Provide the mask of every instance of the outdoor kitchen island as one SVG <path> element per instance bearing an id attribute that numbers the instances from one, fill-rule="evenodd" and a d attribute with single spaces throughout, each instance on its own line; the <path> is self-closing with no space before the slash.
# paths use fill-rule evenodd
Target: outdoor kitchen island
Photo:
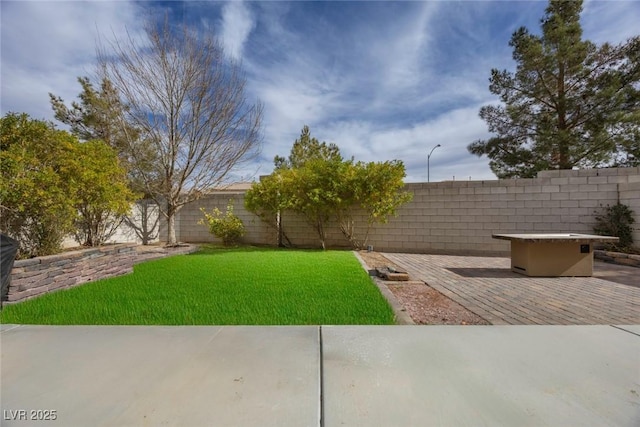
<path id="1" fill-rule="evenodd" d="M 590 277 L 593 273 L 593 250 L 592 246 L 594 242 L 614 243 L 619 241 L 617 237 L 569 233 L 545 233 L 541 234 L 491 234 L 494 239 L 510 240 L 511 244 L 511 270 L 515 272 L 529 276 L 544 276 L 548 277 L 571 276 Z"/>

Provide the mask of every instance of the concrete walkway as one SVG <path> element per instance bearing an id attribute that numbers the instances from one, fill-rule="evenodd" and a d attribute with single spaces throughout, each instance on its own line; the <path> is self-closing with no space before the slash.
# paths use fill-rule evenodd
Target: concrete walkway
<path id="1" fill-rule="evenodd" d="M 25 326 L 1 325 L 2 378 L 1 401 L 3 426 L 296 426 L 640 426 L 640 326 L 351 326 L 245 327 Z M 56 421 L 36 420 L 47 417 Z"/>
<path id="2" fill-rule="evenodd" d="M 551 325 L 640 324 L 640 287 L 604 280 L 615 276 L 619 281 L 640 282 L 640 270 L 632 267 L 617 266 L 610 268 L 602 263 L 596 263 L 593 277 L 569 277 L 549 278 L 529 277 L 511 272 L 509 258 L 384 253 L 385 257 L 410 273 L 412 279 L 423 281 L 494 325 Z M 599 269 L 605 270 L 604 275 Z"/>

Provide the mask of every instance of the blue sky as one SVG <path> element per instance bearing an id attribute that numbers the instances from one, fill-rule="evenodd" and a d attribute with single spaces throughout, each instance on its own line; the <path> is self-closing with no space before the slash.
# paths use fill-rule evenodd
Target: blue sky
<path id="1" fill-rule="evenodd" d="M 149 11 L 170 10 L 172 19 L 183 21 L 198 31 L 208 31 L 221 39 L 228 55 L 241 60 L 247 75 L 247 99 L 260 99 L 264 104 L 264 144 L 259 159 L 237 171 L 234 178 L 248 180 L 272 172 L 274 155 L 287 155 L 304 124 L 310 126 L 313 137 L 338 144 L 344 156 L 366 161 L 400 159 L 406 164 L 408 182 L 427 181 L 427 154 L 439 143 L 430 160 L 430 181 L 496 179 L 488 167 L 488 159 L 470 155 L 465 148 L 471 142 L 489 137 L 485 123 L 477 117 L 480 106 L 497 101 L 487 88 L 491 68 L 515 70 L 508 43 L 512 33 L 522 25 L 539 34 L 539 22 L 547 5 L 546 1 L 417 1 L 407 2 L 311 1 L 155 2 L 106 1 L 97 2 L 27 1 L 1 1 L 1 79 L 0 108 L 2 115 L 10 111 L 28 113 L 33 117 L 54 120 L 47 93 L 51 92 L 70 102 L 81 90 L 76 78 L 94 73 L 96 39 L 123 35 L 126 29 L 136 37 Z M 586 1 L 581 19 L 585 37 L 597 43 L 618 43 L 640 33 L 640 0 Z"/>

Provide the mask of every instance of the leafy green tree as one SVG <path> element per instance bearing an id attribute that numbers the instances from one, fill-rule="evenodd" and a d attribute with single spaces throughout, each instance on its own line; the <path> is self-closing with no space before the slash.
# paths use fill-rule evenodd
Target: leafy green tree
<path id="1" fill-rule="evenodd" d="M 128 185 L 125 168 L 120 166 L 115 150 L 100 140 L 91 140 L 78 145 L 76 151 L 76 160 L 79 164 L 77 178 L 79 183 L 76 196 L 79 215 L 75 223 L 76 227 L 75 234 L 77 241 L 86 246 L 99 246 L 106 242 L 115 232 L 136 199 L 136 194 L 132 192 Z"/>
<path id="2" fill-rule="evenodd" d="M 579 17 L 582 7 L 582 1 L 551 0 L 541 21 L 542 35 L 533 35 L 524 26 L 514 33 L 509 44 L 513 49 L 513 58 L 517 64 L 516 73 L 492 69 L 489 90 L 500 97 L 502 105 L 489 105 L 481 108 L 480 117 L 487 122 L 489 129 L 495 136 L 487 140 L 479 140 L 469 145 L 468 150 L 473 154 L 489 157 L 491 170 L 500 178 L 519 177 L 534 177 L 539 170 L 624 164 L 637 164 L 640 139 L 640 117 L 637 112 L 640 108 L 640 37 L 635 37 L 615 47 L 606 43 L 599 47 L 589 41 L 583 40 Z"/>
<path id="3" fill-rule="evenodd" d="M 402 191 L 405 170 L 402 162 L 396 161 L 373 163 L 354 162 L 353 160 L 343 160 L 337 145 L 322 143 L 310 136 L 309 128 L 305 126 L 302 131 L 301 137 L 295 141 L 288 159 L 277 156 L 275 160 L 276 169 L 272 174 L 255 183 L 245 197 L 245 207 L 266 222 L 276 227 L 286 238 L 280 218 L 281 212 L 287 210 L 301 214 L 317 233 L 322 249 L 326 248 L 326 239 L 327 227 L 331 220 L 337 220 L 341 231 L 354 247 L 359 248 L 366 244 L 371 227 L 376 223 L 385 223 L 401 204 L 411 199 L 411 194 Z M 361 217 L 363 212 L 366 219 L 365 232 L 363 237 L 358 236 L 356 230 L 358 225 L 356 219 Z"/>
<path id="4" fill-rule="evenodd" d="M 390 161 L 349 164 L 347 169 L 342 174 L 342 188 L 341 205 L 337 212 L 337 217 L 341 232 L 351 243 L 353 247 L 359 249 L 366 246 L 371 229 L 376 224 L 383 224 L 388 222 L 389 217 L 396 214 L 398 208 L 412 199 L 412 194 L 403 190 L 406 173 L 403 162 L 397 160 Z M 366 219 L 366 227 L 363 237 L 358 236 L 355 218 L 359 212 L 364 212 Z"/>
<path id="5" fill-rule="evenodd" d="M 347 163 L 335 160 L 312 159 L 305 162 L 303 167 L 292 169 L 293 185 L 290 190 L 290 209 L 302 215 L 317 233 L 322 249 L 326 249 L 326 241 L 327 223 L 332 219 L 342 204 L 341 192 L 342 188 L 341 177 Z"/>
<path id="6" fill-rule="evenodd" d="M 107 212 L 111 214 L 121 214 L 127 211 L 134 195 L 128 188 L 124 169 L 119 166 L 115 152 L 101 141 L 79 142 L 76 137 L 65 131 L 57 130 L 52 123 L 33 119 L 25 114 L 10 113 L 1 119 L 0 148 L 0 230 L 19 240 L 21 247 L 21 256 L 33 257 L 59 252 L 63 238 L 80 226 L 79 234 L 83 236 L 83 243 L 91 245 L 101 244 L 108 231 L 103 229 L 100 216 Z"/>
<path id="7" fill-rule="evenodd" d="M 628 129 L 630 136 L 619 144 L 620 146 L 616 157 L 612 166 L 621 167 L 629 167 L 640 166 L 640 126 L 637 125 L 640 123 L 640 109 L 636 109 L 628 112 L 623 117 L 622 126 L 624 126 Z"/>
<path id="8" fill-rule="evenodd" d="M 341 167 L 343 160 L 337 145 L 319 141 L 311 136 L 309 127 L 305 125 L 302 130 L 300 136 L 294 143 L 288 158 L 278 156 L 274 157 L 275 170 L 271 175 L 262 178 L 260 182 L 254 184 L 245 196 L 245 207 L 264 221 L 278 230 L 278 246 L 291 246 L 291 240 L 287 237 L 282 220 L 282 211 L 289 210 L 301 214 L 317 233 L 322 247 L 326 247 L 326 224 L 332 216 L 331 210 L 336 211 L 337 196 L 336 187 L 337 171 L 331 168 Z"/>
<path id="9" fill-rule="evenodd" d="M 77 214 L 76 205 L 78 163 L 76 157 L 77 140 L 67 132 L 56 130 L 52 123 L 32 119 L 26 114 L 9 113 L 0 119 L 0 229 L 20 242 L 20 257 L 32 257 L 52 254 L 59 251 L 63 238 L 71 231 Z"/>
<path id="10" fill-rule="evenodd" d="M 341 174 L 346 165 L 336 144 L 321 142 L 311 135 L 309 127 L 305 125 L 302 130 L 300 136 L 294 143 L 288 159 L 276 155 L 274 161 L 276 172 L 280 171 L 289 176 L 287 188 L 281 188 L 281 194 L 287 195 L 286 202 L 287 208 L 302 215 L 314 229 L 318 235 L 322 248 L 326 249 L 326 227 L 328 222 L 337 212 L 342 201 L 340 197 L 340 184 Z"/>
<path id="11" fill-rule="evenodd" d="M 126 121 L 125 114 L 127 110 L 112 83 L 103 77 L 99 90 L 95 88 L 88 77 L 79 77 L 78 81 L 82 88 L 78 97 L 79 102 L 73 101 L 68 108 L 63 99 L 50 93 L 50 102 L 57 120 L 69 126 L 71 133 L 83 141 L 102 140 L 115 151 L 120 164 L 126 169 L 129 189 L 140 195 L 141 199 L 136 201 L 137 208 L 123 216 L 121 207 L 109 204 L 91 205 L 91 220 L 85 217 L 80 223 L 82 230 L 76 236 L 91 247 L 97 242 L 103 242 L 123 220 L 132 229 L 144 244 L 148 244 L 157 234 L 158 223 L 157 212 L 149 202 L 151 196 L 147 191 L 146 181 L 159 180 L 155 174 L 153 165 L 159 160 L 150 142 L 141 138 L 141 132 Z M 115 173 L 116 164 L 103 166 Z M 101 212 L 95 210 L 101 205 L 105 210 Z M 104 222 L 100 224 L 96 223 L 97 219 Z M 99 234 L 95 234 L 98 230 L 102 230 Z M 114 159 L 111 154 L 108 159 Z"/>
<path id="12" fill-rule="evenodd" d="M 270 175 L 261 178 L 260 182 L 254 182 L 251 188 L 245 193 L 244 202 L 245 208 L 259 217 L 265 223 L 278 231 L 278 246 L 292 246 L 292 242 L 288 237 L 286 233 L 284 224 L 282 222 L 282 212 L 291 207 L 291 196 L 290 191 L 293 187 L 293 172 L 289 169 L 283 169 L 275 171 Z"/>

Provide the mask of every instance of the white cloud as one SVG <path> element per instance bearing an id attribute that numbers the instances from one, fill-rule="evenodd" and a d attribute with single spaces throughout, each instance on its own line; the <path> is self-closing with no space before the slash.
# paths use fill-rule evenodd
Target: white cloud
<path id="1" fill-rule="evenodd" d="M 260 161 L 240 167 L 235 176 L 246 178 L 271 172 L 273 155 L 287 155 L 302 126 L 307 124 L 318 139 L 339 144 L 345 156 L 367 161 L 402 159 L 407 167 L 409 182 L 426 179 L 426 157 L 433 145 L 442 144 L 431 157 L 430 180 L 461 179 L 493 179 L 487 160 L 467 153 L 466 146 L 474 140 L 489 137 L 485 123 L 477 116 L 481 105 L 493 101 L 487 86 L 491 68 L 515 70 L 508 41 L 513 31 L 523 25 L 537 33 L 546 2 L 435 2 L 278 2 L 178 3 L 163 6 L 142 2 L 1 2 L 1 33 L 2 111 L 25 111 L 36 117 L 52 118 L 47 92 L 61 96 L 69 103 L 80 91 L 76 77 L 93 73 L 95 60 L 95 36 L 100 33 L 104 41 L 123 34 L 126 25 L 137 40 L 147 9 L 164 8 L 174 11 L 188 22 L 190 16 L 217 33 L 229 55 L 242 61 L 248 77 L 246 96 L 249 101 L 259 98 L 265 103 L 264 146 Z M 586 1 L 582 18 L 585 39 L 618 43 L 638 33 L 638 1 Z"/>
<path id="2" fill-rule="evenodd" d="M 487 165 L 488 161 L 476 158 L 467 152 L 466 146 L 476 139 L 486 137 L 486 125 L 478 117 L 479 104 L 487 99 L 487 78 L 491 69 L 488 64 L 482 75 L 476 69 L 464 68 L 448 75 L 438 75 L 437 64 L 431 64 L 423 58 L 431 53 L 427 45 L 440 41 L 430 25 L 439 5 L 420 5 L 420 13 L 405 16 L 383 31 L 372 25 L 354 28 L 358 35 L 347 36 L 336 42 L 328 37 L 324 50 L 311 49 L 303 36 L 292 32 L 281 20 L 286 19 L 286 13 L 279 13 L 267 23 L 271 35 L 276 35 L 280 47 L 274 55 L 279 55 L 277 62 L 263 64 L 250 63 L 252 79 L 251 86 L 265 105 L 265 125 L 264 170 L 259 173 L 270 173 L 272 166 L 271 161 L 274 155 L 287 155 L 302 126 L 309 125 L 313 136 L 325 141 L 337 143 L 347 158 L 353 156 L 358 160 L 371 161 L 402 159 L 407 167 L 409 179 L 417 181 L 426 179 L 426 151 L 430 145 L 444 144 L 437 159 L 433 158 L 431 179 L 451 179 L 449 172 L 456 170 L 459 163 L 476 162 L 476 168 L 467 165 L 458 172 L 469 174 L 481 180 L 494 177 Z M 483 67 L 491 56 L 478 52 L 468 52 L 470 64 L 476 57 Z M 368 51 L 357 50 L 360 38 L 367 38 Z M 444 161 L 448 162 L 446 170 L 436 170 Z M 347 58 L 340 56 L 343 50 L 352 55 Z M 341 63 L 331 67 L 336 56 Z M 472 108 L 460 107 L 473 102 Z"/>
<path id="3" fill-rule="evenodd" d="M 373 41 L 370 54 L 372 60 L 376 61 L 376 65 L 381 68 L 381 84 L 386 90 L 399 91 L 410 89 L 427 76 L 424 75 L 421 66 L 422 58 L 428 54 L 428 45 L 431 40 L 429 29 L 431 21 L 440 3 L 435 2 L 425 2 L 419 4 L 420 9 L 414 14 L 410 14 L 396 21 L 389 21 L 382 24 L 380 29 L 375 30 L 382 32 Z M 391 31 L 386 31 L 382 28 L 391 26 Z"/>
<path id="4" fill-rule="evenodd" d="M 28 113 L 36 118 L 51 118 L 53 114 L 49 106 L 48 92 L 61 96 L 68 101 L 74 99 L 81 90 L 76 77 L 93 74 L 95 67 L 96 34 L 123 33 L 126 25 L 135 30 L 139 23 L 136 18 L 138 10 L 134 4 L 123 2 L 2 2 L 1 26 L 2 52 L 1 64 L 2 114 L 11 111 Z"/>
<path id="5" fill-rule="evenodd" d="M 337 144 L 346 158 L 354 156 L 356 160 L 369 161 L 402 160 L 407 168 L 407 181 L 425 181 L 427 173 L 427 155 L 438 143 L 442 146 L 431 156 L 430 167 L 430 177 L 432 181 L 452 179 L 453 175 L 467 179 L 470 175 L 474 180 L 495 179 L 486 161 L 478 162 L 478 158 L 468 153 L 466 146 L 477 139 L 487 137 L 486 124 L 477 116 L 481 103 L 464 108 L 449 111 L 435 118 L 405 127 L 393 126 L 385 127 L 372 122 L 354 120 L 338 122 L 323 127 L 322 134 L 317 137 Z"/>
<path id="6" fill-rule="evenodd" d="M 226 52 L 235 59 L 241 59 L 243 54 L 244 45 L 255 25 L 251 12 L 244 2 L 240 1 L 233 1 L 225 4 L 222 10 L 222 37 Z"/>
<path id="7" fill-rule="evenodd" d="M 613 1 L 591 0 L 584 3 L 581 18 L 584 33 L 583 37 L 592 41 L 598 44 L 609 42 L 615 44 L 623 42 L 632 37 L 640 35 L 640 10 L 638 1 Z"/>

